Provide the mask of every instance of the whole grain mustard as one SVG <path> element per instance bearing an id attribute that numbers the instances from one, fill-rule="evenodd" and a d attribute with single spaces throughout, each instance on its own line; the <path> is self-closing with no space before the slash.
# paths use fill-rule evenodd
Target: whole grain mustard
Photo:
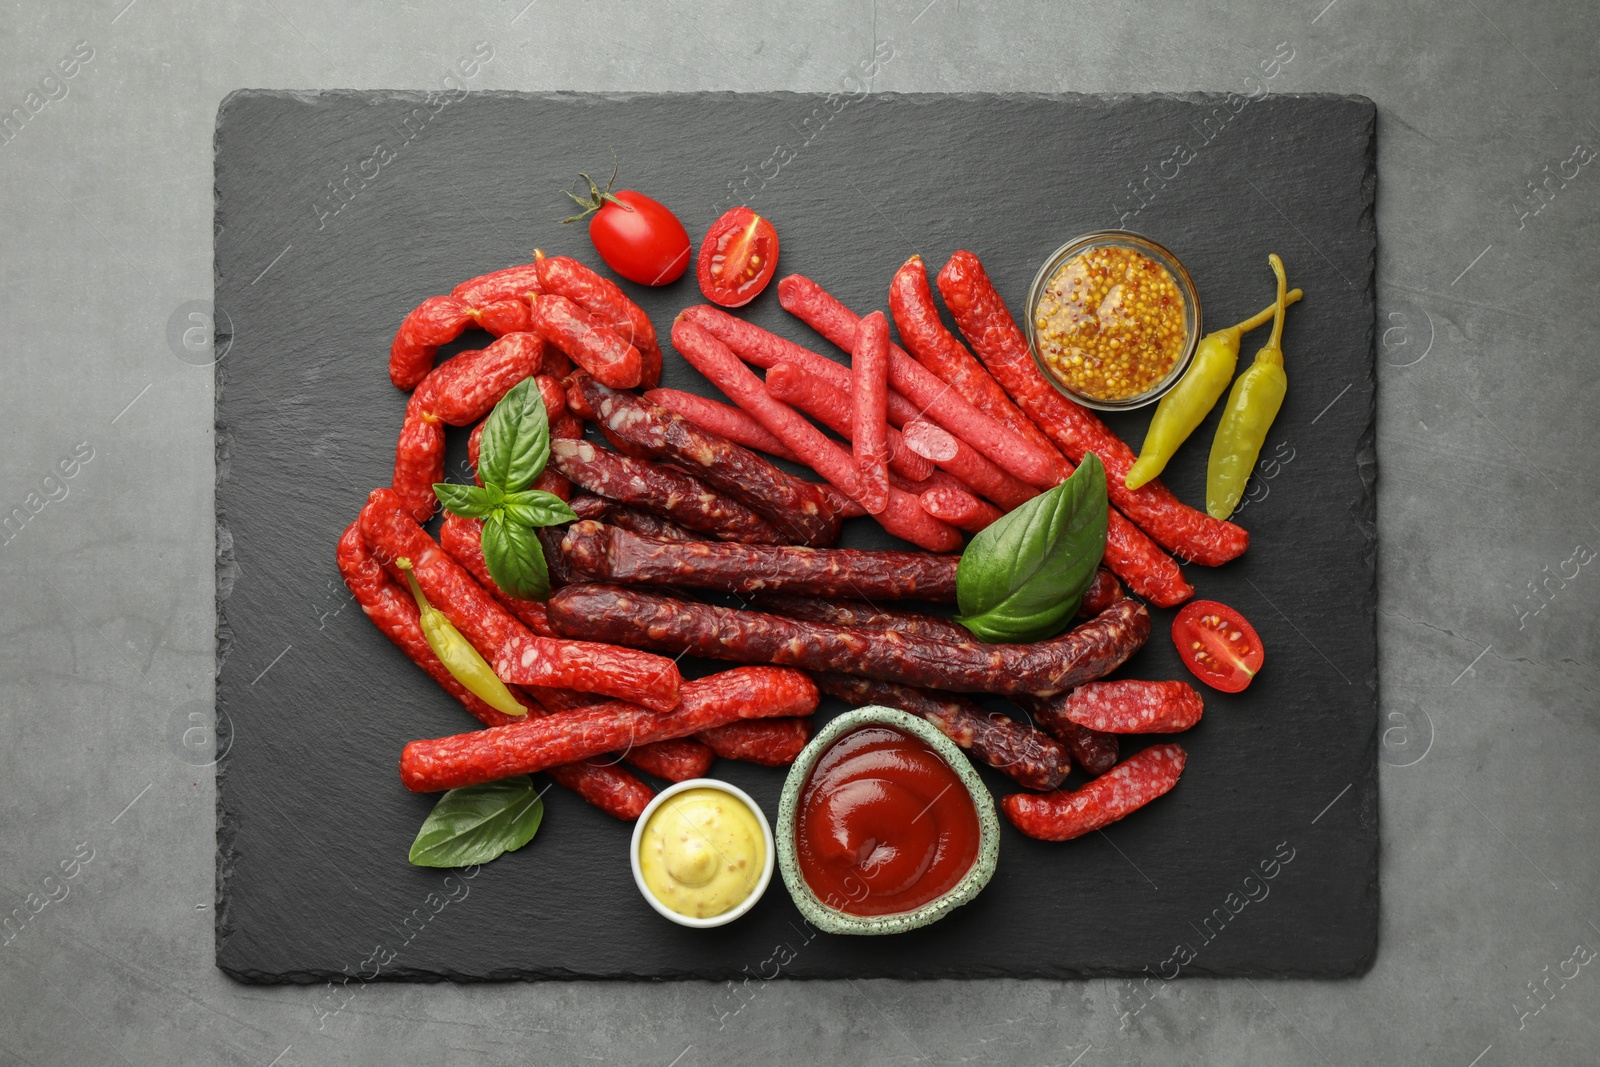
<path id="1" fill-rule="evenodd" d="M 1037 304 L 1034 324 L 1039 355 L 1068 389 L 1099 401 L 1121 400 L 1143 394 L 1165 379 L 1184 352 L 1188 340 L 1184 297 L 1173 274 L 1160 262 L 1134 249 L 1116 246 L 1090 248 L 1064 262 L 1046 285 Z"/>

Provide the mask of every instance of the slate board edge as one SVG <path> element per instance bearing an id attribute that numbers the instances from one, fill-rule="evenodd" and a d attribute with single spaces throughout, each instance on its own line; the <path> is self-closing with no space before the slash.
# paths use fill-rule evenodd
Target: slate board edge
<path id="1" fill-rule="evenodd" d="M 1365 534 L 1369 576 L 1366 613 L 1376 637 L 1377 598 L 1376 313 L 1377 105 L 1366 95 L 1310 92 L 1270 94 L 1281 98 L 1349 101 L 1367 106 L 1367 188 L 1359 232 L 1373 232 L 1373 245 L 1360 289 L 1367 293 L 1375 313 L 1367 328 L 1369 398 L 1366 425 L 1355 455 L 1364 495 L 1351 503 L 1352 514 Z M 1368 868 L 1368 892 L 1374 903 L 1372 941 L 1367 951 L 1342 972 L 1267 969 L 1258 972 L 1214 971 L 1202 966 L 1186 968 L 1182 977 L 1360 978 L 1373 967 L 1378 949 L 1381 908 L 1378 874 L 1379 832 L 1378 821 L 1377 718 L 1374 714 L 1365 776 L 1357 791 L 1360 818 L 1373 826 L 1373 848 Z M 214 362 L 215 564 L 216 647 L 214 677 L 219 678 L 233 642 L 225 607 L 237 571 L 221 490 L 228 479 L 230 435 L 219 417 L 226 376 L 224 360 Z M 315 969 L 266 972 L 229 967 L 223 963 L 223 949 L 230 933 L 226 889 L 235 853 L 235 828 L 225 809 L 223 784 L 227 760 L 225 755 L 215 763 L 217 856 L 214 937 L 216 966 L 232 978 L 248 984 L 310 984 L 334 978 L 336 972 Z M 385 971 L 381 980 L 407 982 L 537 980 L 600 981 L 722 981 L 694 972 L 580 974 L 566 969 L 523 968 L 471 975 L 449 969 L 398 968 Z M 1221 101 L 1239 94 L 1209 91 L 1177 93 L 876 93 L 872 96 L 926 105 L 942 100 L 1037 100 L 1099 106 L 1144 99 L 1173 99 L 1188 102 Z M 414 90 L 285 90 L 240 88 L 229 93 L 219 105 L 213 139 L 214 158 L 226 113 L 236 98 L 282 98 L 312 104 L 327 97 L 419 103 L 438 96 L 437 92 Z M 499 90 L 471 94 L 492 99 L 619 102 L 642 98 L 705 97 L 732 99 L 825 97 L 830 94 L 777 91 L 759 93 L 717 92 L 530 92 Z M 932 969 L 904 972 L 887 969 L 860 976 L 912 979 L 993 977 L 1059 979 L 1130 976 L 1127 968 L 1064 968 L 1021 971 L 999 968 L 969 968 L 949 973 Z M 214 295 L 221 287 L 221 271 L 216 259 L 216 238 L 225 224 L 214 168 Z M 1376 698 L 1379 680 L 1376 661 L 1365 682 Z M 837 980 L 831 977 L 783 975 L 790 980 Z M 219 690 L 214 697 L 216 715 L 226 713 Z"/>

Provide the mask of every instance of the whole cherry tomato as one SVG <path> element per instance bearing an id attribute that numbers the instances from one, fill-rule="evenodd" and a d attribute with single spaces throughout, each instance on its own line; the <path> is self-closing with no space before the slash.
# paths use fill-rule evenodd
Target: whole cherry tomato
<path id="1" fill-rule="evenodd" d="M 727 307 L 743 306 L 758 296 L 774 276 L 779 252 L 778 235 L 771 222 L 746 207 L 741 206 L 729 210 L 713 224 L 702 243 L 697 262 L 697 276 L 702 293 L 714 303 Z"/>
<path id="2" fill-rule="evenodd" d="M 690 260 L 690 242 L 686 230 L 671 211 L 653 198 L 633 190 L 611 191 L 611 183 L 602 191 L 587 174 L 579 174 L 589 185 L 588 199 L 567 191 L 567 195 L 584 208 L 583 213 L 562 221 L 578 221 L 593 213 L 589 226 L 591 240 L 604 262 L 623 277 L 640 284 L 656 286 L 669 284 L 682 276 Z"/>
<path id="3" fill-rule="evenodd" d="M 1187 667 L 1202 681 L 1213 688 L 1224 692 L 1235 693 L 1247 687 L 1264 663 L 1264 648 L 1254 628 L 1234 609 L 1215 601 L 1196 600 L 1183 607 L 1173 622 L 1172 635 L 1177 651 Z"/>

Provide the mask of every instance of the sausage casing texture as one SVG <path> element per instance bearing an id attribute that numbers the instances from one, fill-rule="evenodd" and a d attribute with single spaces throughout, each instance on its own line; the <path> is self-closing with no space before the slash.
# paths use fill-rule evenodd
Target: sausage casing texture
<path id="1" fill-rule="evenodd" d="M 937 284 L 947 306 L 970 345 L 1022 410 L 1077 463 L 1087 451 L 1094 451 L 1105 466 L 1108 492 L 1114 505 L 1162 546 L 1184 558 L 1207 565 L 1219 565 L 1242 554 L 1248 546 L 1248 533 L 1233 523 L 1216 520 L 1179 502 L 1157 479 L 1134 490 L 1126 489 L 1125 478 L 1135 459 L 1131 449 L 1093 413 L 1067 399 L 1043 378 L 1032 358 L 1028 343 L 974 254 L 958 250 L 939 273 Z"/>
<path id="2" fill-rule="evenodd" d="M 1195 687 L 1179 680 L 1151 681 L 1130 679 L 1086 684 L 1073 690 L 1067 702 L 1066 713 L 1071 720 L 1081 726 L 1104 733 L 1126 734 L 1183 732 L 1194 726 L 1203 716 L 1203 699 Z"/>
<path id="3" fill-rule="evenodd" d="M 480 307 L 500 301 L 516 298 L 525 300 L 528 293 L 540 291 L 536 265 L 530 263 L 505 268 L 469 279 L 455 286 L 450 295 L 471 306 Z"/>
<path id="4" fill-rule="evenodd" d="M 1010 698 L 1030 714 L 1036 723 L 1048 733 L 1066 745 L 1075 763 L 1092 778 L 1108 772 L 1118 761 L 1120 745 L 1116 735 L 1095 731 L 1073 722 L 1067 713 L 1070 691 L 1046 697 L 1017 695 Z"/>
<path id="5" fill-rule="evenodd" d="M 881 607 L 866 602 L 803 596 L 780 592 L 762 592 L 754 599 L 761 610 L 796 619 L 854 628 L 897 631 L 908 635 L 937 640 L 960 642 L 971 638 L 971 633 L 951 618 L 899 609 Z"/>
<path id="6" fill-rule="evenodd" d="M 815 485 L 785 473 L 754 452 L 709 431 L 646 398 L 605 388 L 603 384 L 586 376 L 575 380 L 604 429 L 657 457 L 693 474 L 696 478 L 749 507 L 785 534 L 785 540 L 819 547 L 835 544 L 840 533 L 840 520 Z"/>
<path id="7" fill-rule="evenodd" d="M 819 700 L 816 686 L 804 673 L 780 668 L 749 667 L 730 670 L 684 684 L 682 701 L 673 711 L 660 713 L 625 702 L 609 702 L 559 715 L 451 737 L 411 742 L 404 748 L 400 763 L 402 783 L 414 793 L 462 787 L 570 763 L 631 745 L 682 737 L 741 719 L 810 715 Z"/>
<path id="8" fill-rule="evenodd" d="M 996 712 L 992 712 L 971 700 L 954 694 L 936 693 L 899 684 L 830 673 L 813 674 L 821 691 L 855 706 L 886 705 L 923 717 L 963 749 L 970 750 L 976 758 L 1028 788 L 1044 790 L 1055 789 L 1070 774 L 1071 764 L 1068 751 L 1062 744 L 1033 727 Z"/>
<path id="9" fill-rule="evenodd" d="M 391 380 L 396 387 L 408 391 L 420 384 L 430 371 L 439 346 L 454 340 L 475 320 L 470 306 L 461 300 L 451 296 L 434 296 L 426 299 L 409 313 L 402 322 L 392 342 L 389 369 Z"/>
<path id="10" fill-rule="evenodd" d="M 592 580 L 705 589 L 741 594 L 771 589 L 830 597 L 954 601 L 958 557 L 925 553 L 812 548 L 788 545 L 739 545 L 709 542 L 684 542 L 642 537 L 616 527 L 582 521 L 569 527 L 562 543 L 563 553 L 575 571 Z"/>
<path id="11" fill-rule="evenodd" d="M 812 733 L 811 718 L 786 717 L 736 722 L 698 732 L 696 739 L 708 746 L 718 757 L 770 766 L 786 766 L 792 763 L 810 740 Z"/>
<path id="12" fill-rule="evenodd" d="M 664 710 L 676 706 L 681 678 L 674 661 L 633 649 L 535 636 L 499 604 L 406 513 L 399 498 L 389 489 L 374 490 L 360 516 L 361 536 L 376 555 L 389 561 L 409 557 L 415 577 L 428 598 L 490 663 L 502 658 L 513 648 L 519 665 L 519 683 L 594 692 Z"/>
<path id="13" fill-rule="evenodd" d="M 602 382 L 620 388 L 631 388 L 640 384 L 643 362 L 637 348 L 573 301 L 558 295 L 549 294 L 533 298 L 533 325 L 537 333 Z"/>
<path id="14" fill-rule="evenodd" d="M 1004 796 L 1000 805 L 1015 827 L 1027 836 L 1050 841 L 1070 840 L 1111 824 L 1170 791 L 1178 782 L 1186 761 L 1186 752 L 1176 744 L 1163 744 L 1144 749 L 1078 790 Z"/>
<path id="15" fill-rule="evenodd" d="M 492 708 L 460 684 L 429 647 L 420 627 L 418 609 L 412 597 L 390 578 L 362 541 L 357 522 L 350 524 L 338 543 L 338 566 L 357 603 L 383 634 L 486 726 L 500 726 L 522 721 Z M 655 794 L 649 786 L 619 767 L 585 762 L 550 768 L 551 778 L 607 813 L 624 820 L 636 819 Z M 532 714 L 539 714 L 537 703 L 525 701 Z"/>
<path id="16" fill-rule="evenodd" d="M 860 630 L 684 601 L 615 586 L 574 584 L 557 592 L 547 604 L 552 627 L 566 635 L 739 662 L 771 664 L 856 675 L 938 690 L 1049 695 L 1100 678 L 1124 662 L 1150 635 L 1150 616 L 1142 603 L 1126 599 L 1065 635 L 1028 645 L 936 641 L 893 632 Z"/>
<path id="17" fill-rule="evenodd" d="M 711 534 L 721 540 L 762 544 L 781 544 L 786 538 L 762 517 L 738 501 L 716 491 L 675 468 L 610 451 L 585 441 L 551 440 L 550 463 L 559 473 L 592 493 L 612 501 L 656 512 L 687 528 Z"/>
<path id="18" fill-rule="evenodd" d="M 511 388 L 526 378 L 538 374 L 544 360 L 545 344 L 538 335 L 526 331 L 504 335 L 483 349 L 459 353 L 432 370 L 417 389 L 414 398 L 421 408 L 449 425 L 462 426 L 485 417 Z"/>
<path id="19" fill-rule="evenodd" d="M 434 416 L 422 410 L 416 402 L 408 403 L 407 411 L 397 443 L 391 486 L 394 493 L 402 500 L 409 515 L 418 522 L 427 522 L 439 505 L 432 485 L 444 480 L 445 452 L 445 436 L 443 424 Z"/>
<path id="20" fill-rule="evenodd" d="M 640 385 L 648 390 L 659 384 L 662 367 L 662 354 L 653 325 L 644 310 L 627 296 L 620 287 L 575 259 L 564 256 L 545 257 L 536 249 L 536 265 L 540 284 L 545 292 L 561 295 L 573 301 L 634 346 L 640 352 L 641 364 Z"/>

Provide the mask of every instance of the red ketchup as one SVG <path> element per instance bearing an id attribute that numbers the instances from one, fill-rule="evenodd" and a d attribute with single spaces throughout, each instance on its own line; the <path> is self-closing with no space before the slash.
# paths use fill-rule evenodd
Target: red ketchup
<path id="1" fill-rule="evenodd" d="M 920 740 L 890 727 L 868 726 L 845 735 L 816 762 L 802 793 L 795 828 L 799 869 L 808 886 L 826 905 L 861 917 L 895 914 L 916 909 L 951 891 L 973 866 L 979 851 L 979 826 L 975 806 L 962 780 L 937 752 Z"/>

